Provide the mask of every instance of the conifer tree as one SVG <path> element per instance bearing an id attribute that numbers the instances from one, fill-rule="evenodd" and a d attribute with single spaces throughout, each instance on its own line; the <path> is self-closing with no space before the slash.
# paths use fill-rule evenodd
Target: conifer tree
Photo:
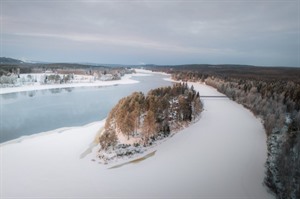
<path id="1" fill-rule="evenodd" d="M 155 117 L 154 112 L 150 110 L 148 112 L 147 110 L 146 116 L 145 116 L 142 129 L 143 129 L 143 134 L 145 138 L 146 142 L 147 145 L 148 143 L 148 142 L 151 136 L 153 136 L 156 130 Z"/>

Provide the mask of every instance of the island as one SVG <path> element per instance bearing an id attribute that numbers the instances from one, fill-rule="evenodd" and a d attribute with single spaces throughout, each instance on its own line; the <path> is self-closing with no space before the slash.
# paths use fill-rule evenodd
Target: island
<path id="1" fill-rule="evenodd" d="M 146 96 L 141 92 L 135 92 L 129 96 L 121 99 L 115 107 L 111 111 L 106 121 L 104 129 L 99 138 L 100 147 L 98 156 L 102 163 L 106 164 L 119 158 L 127 157 L 131 157 L 136 154 L 140 154 L 147 150 L 148 147 L 168 137 L 183 128 L 188 126 L 191 122 L 196 120 L 200 114 L 203 106 L 200 100 L 200 94 L 194 90 L 193 86 L 189 87 L 186 83 L 177 83 L 172 86 L 159 88 L 150 90 Z"/>

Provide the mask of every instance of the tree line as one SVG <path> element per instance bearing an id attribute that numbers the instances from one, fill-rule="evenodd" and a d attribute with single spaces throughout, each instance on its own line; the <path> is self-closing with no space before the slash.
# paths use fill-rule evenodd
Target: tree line
<path id="1" fill-rule="evenodd" d="M 225 94 L 231 99 L 236 101 L 252 111 L 256 115 L 262 118 L 267 135 L 268 155 L 266 163 L 266 176 L 264 182 L 280 199 L 289 198 L 300 198 L 300 159 L 299 155 L 300 149 L 300 81 L 299 83 L 300 75 L 297 79 L 290 78 L 282 73 L 282 78 L 278 72 L 278 76 L 270 76 L 263 72 L 261 74 L 254 74 L 250 72 L 248 76 L 246 71 L 241 76 L 233 72 L 234 76 L 229 73 L 214 73 L 180 70 L 172 71 L 172 78 L 176 80 L 193 81 L 200 81 L 204 82 L 208 85 L 215 87 L 219 91 Z M 297 76 L 297 69 L 295 73 Z"/>

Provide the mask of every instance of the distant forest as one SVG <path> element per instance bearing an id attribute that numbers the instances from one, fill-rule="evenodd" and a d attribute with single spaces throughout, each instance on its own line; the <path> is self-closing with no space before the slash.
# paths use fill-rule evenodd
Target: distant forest
<path id="1" fill-rule="evenodd" d="M 199 82 L 204 82 L 209 85 L 214 87 L 220 92 L 225 94 L 231 99 L 243 105 L 250 110 L 256 115 L 263 119 L 263 123 L 267 134 L 268 156 L 266 163 L 266 172 L 265 183 L 280 199 L 291 198 L 293 199 L 300 198 L 300 158 L 299 154 L 300 150 L 300 68 L 270 67 L 262 67 L 227 65 L 184 65 L 180 66 L 152 66 L 151 69 L 155 71 L 163 71 L 172 74 L 172 78 L 176 80 Z"/>
<path id="2" fill-rule="evenodd" d="M 62 63 L 26 63 L 19 60 L 14 59 L 10 58 L 0 57 L 0 87 L 12 87 L 35 83 L 36 82 L 42 84 L 57 84 L 72 83 L 77 82 L 84 81 L 83 77 L 74 77 L 74 75 L 90 75 L 89 81 L 103 81 L 116 80 L 120 79 L 123 75 L 134 72 L 128 68 L 124 67 L 115 66 L 111 67 L 95 64 Z M 38 78 L 35 74 L 44 74 Z"/>
<path id="3" fill-rule="evenodd" d="M 92 72 L 90 71 L 103 71 L 115 69 L 123 70 L 125 68 L 121 67 L 110 67 L 102 65 L 96 64 L 90 64 L 68 63 L 27 63 L 20 60 L 9 58 L 4 57 L 0 57 L 0 76 L 4 75 L 8 75 L 12 73 L 16 73 L 17 69 L 18 69 L 20 73 L 39 73 L 44 72 L 47 70 L 55 70 L 61 72 L 72 72 L 76 74 L 87 74 Z"/>
<path id="4" fill-rule="evenodd" d="M 105 129 L 99 140 L 101 146 L 101 150 L 114 150 L 123 145 L 130 142 L 127 146 L 131 145 L 136 146 L 145 146 L 152 145 L 155 141 L 163 138 L 169 136 L 170 133 L 179 129 L 187 125 L 192 121 L 195 120 L 202 110 L 202 106 L 199 93 L 195 91 L 193 87 L 189 88 L 186 83 L 182 84 L 178 83 L 172 86 L 159 88 L 149 91 L 146 96 L 140 92 L 136 92 L 131 95 L 120 100 L 110 113 L 106 121 Z M 124 137 L 125 141 L 119 139 L 120 137 Z"/>

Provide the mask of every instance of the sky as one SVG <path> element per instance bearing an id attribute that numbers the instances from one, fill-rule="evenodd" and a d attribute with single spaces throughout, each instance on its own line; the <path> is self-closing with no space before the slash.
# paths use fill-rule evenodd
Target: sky
<path id="1" fill-rule="evenodd" d="M 81 62 L 115 64 L 234 64 L 246 64 L 262 66 L 287 66 L 300 67 L 300 0 L 263 0 L 259 1 L 251 0 L 154 0 L 150 1 L 128 0 L 96 0 L 90 1 L 72 0 L 1 0 L 1 57 L 10 57 L 24 60 L 54 62 Z"/>

